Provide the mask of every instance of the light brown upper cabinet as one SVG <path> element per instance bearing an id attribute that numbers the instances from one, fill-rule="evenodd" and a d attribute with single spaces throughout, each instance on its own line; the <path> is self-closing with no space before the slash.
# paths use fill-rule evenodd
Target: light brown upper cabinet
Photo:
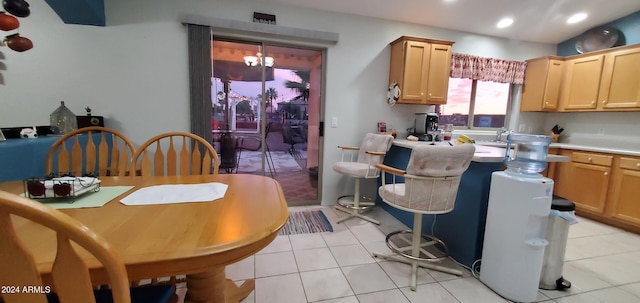
<path id="1" fill-rule="evenodd" d="M 391 43 L 391 54 L 389 78 L 389 84 L 397 82 L 400 89 L 400 96 L 396 103 L 415 104 L 446 104 L 451 66 L 451 49 L 454 42 L 411 37 L 403 36 Z"/>
<path id="2" fill-rule="evenodd" d="M 604 66 L 601 79 L 598 108 L 604 110 L 631 110 L 640 108 L 640 47 L 615 51 L 605 55 L 604 60 Z"/>
<path id="3" fill-rule="evenodd" d="M 520 111 L 555 111 L 559 103 L 564 63 L 563 59 L 559 57 L 546 57 L 528 60 L 525 75 L 525 82 L 523 87 L 522 98 L 520 107 Z"/>
<path id="4" fill-rule="evenodd" d="M 562 99 L 562 109 L 567 111 L 574 110 L 596 109 L 600 85 L 600 81 L 604 58 L 605 57 L 601 54 L 587 56 L 574 58 L 566 61 L 566 69 L 561 99 Z"/>

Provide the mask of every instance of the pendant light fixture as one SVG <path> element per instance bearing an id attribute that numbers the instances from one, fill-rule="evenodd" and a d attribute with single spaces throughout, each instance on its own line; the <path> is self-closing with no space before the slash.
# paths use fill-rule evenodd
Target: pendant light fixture
<path id="1" fill-rule="evenodd" d="M 269 56 L 263 57 L 261 50 L 261 46 L 258 46 L 258 51 L 255 56 L 244 56 L 244 61 L 247 66 L 251 67 L 255 67 L 264 65 L 266 67 L 273 67 L 274 63 L 274 58 Z"/>

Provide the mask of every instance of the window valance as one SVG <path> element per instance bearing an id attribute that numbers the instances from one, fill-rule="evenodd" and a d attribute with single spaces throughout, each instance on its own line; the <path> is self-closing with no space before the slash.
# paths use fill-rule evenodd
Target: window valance
<path id="1" fill-rule="evenodd" d="M 526 67 L 527 63 L 525 62 L 483 57 L 465 54 L 453 53 L 452 56 L 451 71 L 450 76 L 454 78 L 466 78 L 476 80 L 497 82 L 502 83 L 523 84 Z"/>

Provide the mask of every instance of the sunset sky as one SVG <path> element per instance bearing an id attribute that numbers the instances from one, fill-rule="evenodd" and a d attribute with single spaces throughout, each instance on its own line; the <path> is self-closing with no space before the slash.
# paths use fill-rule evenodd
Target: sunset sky
<path id="1" fill-rule="evenodd" d="M 508 98 L 509 84 L 490 82 L 478 82 L 477 88 L 475 114 L 504 114 L 506 110 L 506 106 Z M 442 115 L 449 115 L 457 113 L 462 114 L 469 114 L 469 101 L 470 97 L 472 80 L 468 79 L 450 78 L 447 104 L 442 107 Z"/>
<path id="2" fill-rule="evenodd" d="M 266 90 L 271 87 L 275 88 L 278 93 L 278 97 L 275 103 L 278 103 L 290 100 L 294 98 L 298 95 L 296 91 L 289 89 L 284 86 L 284 83 L 289 80 L 299 82 L 300 80 L 291 70 L 274 68 L 274 81 L 266 81 Z M 232 81 L 230 85 L 231 95 L 237 94 L 239 96 L 245 96 L 251 98 L 257 98 L 257 94 L 261 94 L 262 87 L 261 82 L 252 82 Z M 218 91 L 223 91 L 223 84 L 217 78 L 212 87 L 212 97 L 215 97 Z"/>

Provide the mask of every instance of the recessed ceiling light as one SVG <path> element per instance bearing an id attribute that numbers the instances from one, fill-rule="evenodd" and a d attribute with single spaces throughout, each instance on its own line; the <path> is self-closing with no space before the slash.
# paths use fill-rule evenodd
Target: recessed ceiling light
<path id="1" fill-rule="evenodd" d="M 496 26 L 499 28 L 504 28 L 509 26 L 513 24 L 514 20 L 510 18 L 503 18 L 498 22 Z"/>
<path id="2" fill-rule="evenodd" d="M 578 13 L 571 16 L 571 17 L 567 19 L 567 23 L 570 24 L 576 23 L 584 20 L 587 18 L 587 14 L 585 13 Z"/>

